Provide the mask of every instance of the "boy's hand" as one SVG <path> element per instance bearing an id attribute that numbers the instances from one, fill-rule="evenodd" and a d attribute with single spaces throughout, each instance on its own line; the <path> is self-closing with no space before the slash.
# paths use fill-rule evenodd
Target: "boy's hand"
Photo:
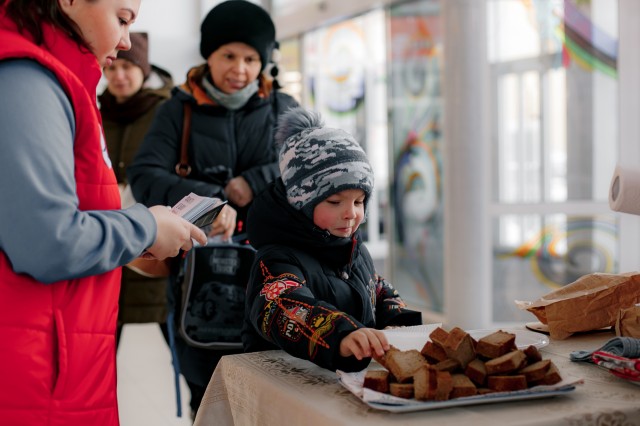
<path id="1" fill-rule="evenodd" d="M 354 356 L 359 360 L 368 357 L 374 357 L 378 358 L 383 356 L 385 351 L 389 350 L 390 346 L 385 335 L 382 331 L 370 328 L 361 328 L 347 335 L 340 343 L 340 355 L 344 357 Z"/>

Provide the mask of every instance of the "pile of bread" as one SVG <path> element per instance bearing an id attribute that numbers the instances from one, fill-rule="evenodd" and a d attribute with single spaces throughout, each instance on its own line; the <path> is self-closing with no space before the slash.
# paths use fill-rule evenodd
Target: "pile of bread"
<path id="1" fill-rule="evenodd" d="M 530 346 L 523 350 L 517 348 L 514 334 L 500 330 L 476 340 L 469 334 L 456 326 L 448 332 L 440 326 L 429 335 L 430 339 L 419 352 L 415 349 L 402 351 L 392 346 L 383 357 L 375 360 L 385 368 L 369 370 L 365 372 L 364 387 L 403 398 L 442 401 L 455 398 L 495 392 L 516 391 L 539 385 L 554 385 L 562 380 L 557 368 L 550 360 L 543 360 L 541 354 L 535 346 Z"/>

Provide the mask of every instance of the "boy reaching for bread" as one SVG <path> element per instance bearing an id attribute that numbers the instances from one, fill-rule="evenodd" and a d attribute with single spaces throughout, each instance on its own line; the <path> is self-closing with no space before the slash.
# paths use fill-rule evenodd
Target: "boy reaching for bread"
<path id="1" fill-rule="evenodd" d="M 420 312 L 409 310 L 393 286 L 377 274 L 371 256 L 362 242 L 358 229 L 366 217 L 367 204 L 373 191 L 373 171 L 365 153 L 353 137 L 343 130 L 325 127 L 318 114 L 301 108 L 293 108 L 280 117 L 274 143 L 280 147 L 279 164 L 281 175 L 255 199 L 247 217 L 247 229 L 250 242 L 258 250 L 248 284 L 242 339 L 245 352 L 280 349 L 330 370 L 359 371 L 367 367 L 372 357 L 381 357 L 390 346 L 381 329 L 390 326 L 420 325 L 422 321 Z"/>

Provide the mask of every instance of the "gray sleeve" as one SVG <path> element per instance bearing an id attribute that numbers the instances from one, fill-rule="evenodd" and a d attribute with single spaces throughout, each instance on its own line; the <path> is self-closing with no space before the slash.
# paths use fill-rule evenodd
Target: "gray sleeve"
<path id="1" fill-rule="evenodd" d="M 34 61 L 20 59 L 0 62 L 0 194 L 0 249 L 5 253 L 16 272 L 28 274 L 39 281 L 47 283 L 103 273 L 129 262 L 155 241 L 156 227 L 154 218 L 144 206 L 138 204 L 126 210 L 104 211 L 79 211 L 75 186 L 73 144 L 75 124 L 72 106 L 54 75 Z"/>

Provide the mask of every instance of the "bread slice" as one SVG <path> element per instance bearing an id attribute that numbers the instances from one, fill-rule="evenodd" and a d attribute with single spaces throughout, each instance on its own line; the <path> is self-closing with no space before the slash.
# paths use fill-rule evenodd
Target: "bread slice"
<path id="1" fill-rule="evenodd" d="M 467 332 L 458 327 L 454 327 L 449 333 L 444 345 L 445 353 L 446 351 L 448 357 L 458 361 L 462 368 L 466 368 L 467 364 L 471 361 L 476 358 L 476 354 L 473 340 Z"/>
<path id="2" fill-rule="evenodd" d="M 448 400 L 453 388 L 453 380 L 451 374 L 445 371 L 439 371 L 432 367 L 427 365 L 424 365 L 413 374 L 415 398 L 419 400 L 431 400 L 433 399 L 441 401 Z"/>
<path id="3" fill-rule="evenodd" d="M 465 370 L 465 375 L 469 377 L 473 382 L 479 386 L 483 386 L 486 382 L 487 372 L 484 362 L 477 358 L 470 362 Z"/>
<path id="4" fill-rule="evenodd" d="M 398 397 L 403 398 L 410 399 L 414 397 L 414 383 L 390 383 L 390 394 Z"/>
<path id="5" fill-rule="evenodd" d="M 519 370 L 517 374 L 524 374 L 528 383 L 537 381 L 543 379 L 548 371 L 550 367 L 551 361 L 547 359 L 548 360 L 542 360 L 529 365 Z"/>
<path id="6" fill-rule="evenodd" d="M 516 335 L 511 333 L 499 330 L 478 340 L 478 343 L 476 349 L 477 354 L 490 359 L 496 358 L 517 349 L 515 342 Z"/>
<path id="7" fill-rule="evenodd" d="M 521 350 L 517 350 L 508 353 L 497 358 L 489 360 L 484 364 L 488 375 L 491 375 L 509 373 L 518 370 L 526 365 L 526 355 Z"/>
<path id="8" fill-rule="evenodd" d="M 448 358 L 434 365 L 434 369 L 441 371 L 447 371 L 451 373 L 461 369 L 460 363 L 454 359 Z"/>
<path id="9" fill-rule="evenodd" d="M 431 341 L 427 341 L 423 347 L 421 353 L 425 358 L 429 362 L 433 364 L 443 361 L 447 359 L 447 355 L 444 348 L 435 343 Z"/>
<path id="10" fill-rule="evenodd" d="M 444 349 L 444 346 L 449 334 L 447 331 L 440 327 L 438 327 L 430 333 L 429 337 L 432 342 Z"/>
<path id="11" fill-rule="evenodd" d="M 427 400 L 431 400 L 435 398 L 435 393 L 437 386 L 437 371 L 432 367 L 428 365 L 422 365 L 414 374 L 413 379 L 415 399 L 424 401 Z"/>
<path id="12" fill-rule="evenodd" d="M 385 353 L 384 360 L 386 368 L 390 371 L 399 383 L 404 383 L 409 381 L 412 377 L 416 370 L 427 363 L 425 359 L 420 352 L 414 349 L 406 351 L 401 351 L 395 348 L 393 348 Z"/>
<path id="13" fill-rule="evenodd" d="M 466 375 L 462 374 L 453 374 L 452 377 L 453 387 L 449 398 L 455 398 L 476 395 L 477 391 L 476 387 L 470 379 Z"/>
<path id="14" fill-rule="evenodd" d="M 557 368 L 551 360 L 550 362 L 549 368 L 544 377 L 540 380 L 531 382 L 530 384 L 531 386 L 546 385 L 553 385 L 563 380 Z"/>
<path id="15" fill-rule="evenodd" d="M 508 376 L 489 376 L 487 382 L 489 389 L 491 389 L 499 392 L 510 391 L 514 391 L 526 389 L 528 387 L 526 379 L 524 375 L 512 375 Z"/>
<path id="16" fill-rule="evenodd" d="M 452 377 L 450 373 L 446 371 L 437 371 L 436 374 L 437 381 L 437 385 L 435 393 L 435 400 L 439 401 L 443 401 L 448 400 L 452 391 L 453 387 L 453 382 Z"/>
<path id="17" fill-rule="evenodd" d="M 528 364 L 532 364 L 541 360 L 542 360 L 542 356 L 536 346 L 531 345 L 522 351 L 526 354 Z"/>
<path id="18" fill-rule="evenodd" d="M 385 393 L 389 393 L 389 377 L 390 373 L 386 370 L 366 370 L 363 387 L 371 389 L 380 392 Z"/>

